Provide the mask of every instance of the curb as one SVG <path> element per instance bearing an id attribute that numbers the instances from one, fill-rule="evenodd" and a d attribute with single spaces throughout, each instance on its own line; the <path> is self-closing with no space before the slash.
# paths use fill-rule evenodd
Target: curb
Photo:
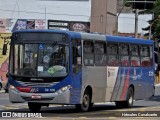
<path id="1" fill-rule="evenodd" d="M 156 87 L 160 86 L 160 84 L 156 84 L 155 87 Z"/>

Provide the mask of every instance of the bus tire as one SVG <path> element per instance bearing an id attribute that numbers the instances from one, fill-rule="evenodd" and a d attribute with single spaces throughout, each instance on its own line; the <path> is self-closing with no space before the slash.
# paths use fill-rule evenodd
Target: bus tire
<path id="1" fill-rule="evenodd" d="M 133 89 L 131 86 L 128 90 L 127 94 L 127 98 L 126 101 L 116 101 L 115 103 L 117 108 L 131 108 L 133 105 L 134 94 Z"/>
<path id="2" fill-rule="evenodd" d="M 155 86 L 153 89 L 152 97 L 155 96 Z"/>
<path id="3" fill-rule="evenodd" d="M 129 108 L 131 108 L 133 105 L 134 96 L 134 92 L 132 87 L 129 87 L 127 94 L 127 98 L 125 102 L 124 100 L 124 107 Z"/>
<path id="4" fill-rule="evenodd" d="M 28 102 L 28 106 L 31 112 L 39 112 L 41 108 L 41 104 L 37 103 Z"/>
<path id="5" fill-rule="evenodd" d="M 77 104 L 76 107 L 77 110 L 83 112 L 87 112 L 90 108 L 92 105 L 91 101 L 91 97 L 87 89 L 86 89 L 83 96 L 82 103 L 81 104 Z"/>

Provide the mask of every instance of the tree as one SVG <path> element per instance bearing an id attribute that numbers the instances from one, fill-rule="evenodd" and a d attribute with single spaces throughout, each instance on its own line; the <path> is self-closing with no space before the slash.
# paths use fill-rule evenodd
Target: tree
<path id="1" fill-rule="evenodd" d="M 153 19 L 149 20 L 148 23 L 151 24 L 147 27 L 142 29 L 145 30 L 146 30 L 146 31 L 151 29 L 152 39 L 155 39 L 160 38 L 160 0 L 157 0 L 154 4 L 152 9 L 149 9 L 142 12 L 139 14 L 149 13 L 153 14 L 154 18 L 153 16 Z M 146 33 L 145 36 L 149 36 L 149 33 Z"/>
<path id="2" fill-rule="evenodd" d="M 154 19 L 153 17 L 154 22 L 153 20 L 154 24 L 153 22 L 154 27 L 153 31 L 152 29 L 153 37 L 153 38 L 157 39 L 155 38 L 160 38 L 160 0 L 157 0 L 156 3 L 155 3 L 153 8 L 152 11 L 154 14 Z"/>
<path id="3" fill-rule="evenodd" d="M 157 37 L 160 38 L 160 19 L 159 21 L 160 17 L 159 19 L 160 15 L 159 17 L 160 13 L 160 0 L 152 0 L 153 2 L 156 1 L 155 2 L 152 7 L 149 7 L 149 9 L 145 9 L 143 7 L 145 5 L 142 5 L 142 2 L 141 4 L 142 6 L 141 11 L 141 12 L 138 13 L 141 14 L 153 14 L 154 18 L 153 16 L 153 19 L 149 20 L 148 23 L 151 24 L 147 27 L 142 29 L 145 31 L 149 31 L 151 26 L 151 33 L 153 37 L 153 39 L 157 39 Z M 137 0 L 123 0 L 123 1 L 125 4 L 125 6 L 132 6 L 133 9 L 136 4 L 136 1 L 134 4 L 131 2 L 127 3 L 127 1 L 133 1 L 133 2 Z M 149 37 L 149 33 L 146 33 L 145 36 Z M 144 9 L 144 10 L 142 11 L 142 9 Z M 137 3 L 138 4 L 139 6 L 139 3 Z M 148 0 L 150 1 L 152 1 L 150 0 Z"/>

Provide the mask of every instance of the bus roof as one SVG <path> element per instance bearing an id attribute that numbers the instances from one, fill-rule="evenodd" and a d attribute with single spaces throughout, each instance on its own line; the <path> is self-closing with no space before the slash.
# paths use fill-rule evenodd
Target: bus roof
<path id="1" fill-rule="evenodd" d="M 114 42 L 132 43 L 135 44 L 149 44 L 151 45 L 155 42 L 151 40 L 146 40 L 138 38 L 125 37 L 119 36 L 105 35 L 92 33 L 78 32 L 71 31 L 61 30 L 18 30 L 20 31 L 16 31 L 12 33 L 22 33 L 27 32 L 25 33 L 34 32 L 51 32 L 62 33 L 70 35 L 71 38 L 79 38 L 89 40 L 101 41 Z"/>
<path id="2" fill-rule="evenodd" d="M 41 33 L 45 32 L 49 32 L 53 33 L 51 32 L 62 33 L 66 33 L 70 31 L 60 30 L 18 30 L 13 32 L 14 33 L 26 33 L 24 32 L 28 33 L 33 32 L 37 33 L 35 32 L 39 33 L 37 32 L 43 32 Z"/>
<path id="3" fill-rule="evenodd" d="M 126 43 L 140 44 L 148 44 L 152 45 L 154 42 L 155 41 L 149 40 L 148 40 L 137 38 L 126 37 L 118 36 L 108 36 L 110 35 L 106 36 L 106 38 L 108 42 L 121 42 L 125 43 L 128 42 Z"/>
<path id="4" fill-rule="evenodd" d="M 12 32 L 15 33 L 31 33 L 29 32 L 40 33 L 38 32 L 43 33 L 47 32 L 50 33 L 54 32 L 57 33 L 62 33 L 70 35 L 71 38 L 81 38 L 80 34 L 81 33 L 72 31 L 62 30 L 19 30 Z"/>

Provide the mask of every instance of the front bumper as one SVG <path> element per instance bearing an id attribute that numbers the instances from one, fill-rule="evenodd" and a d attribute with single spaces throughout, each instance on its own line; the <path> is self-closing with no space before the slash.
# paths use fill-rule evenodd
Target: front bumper
<path id="1" fill-rule="evenodd" d="M 55 93 L 29 93 L 21 92 L 14 90 L 9 89 L 9 96 L 10 102 L 16 103 L 31 102 L 46 103 L 61 104 L 70 104 L 70 91 L 69 89 L 62 93 L 57 93 L 59 94 Z M 32 96 L 34 95 L 40 95 L 41 97 L 41 99 L 33 99 Z"/>

